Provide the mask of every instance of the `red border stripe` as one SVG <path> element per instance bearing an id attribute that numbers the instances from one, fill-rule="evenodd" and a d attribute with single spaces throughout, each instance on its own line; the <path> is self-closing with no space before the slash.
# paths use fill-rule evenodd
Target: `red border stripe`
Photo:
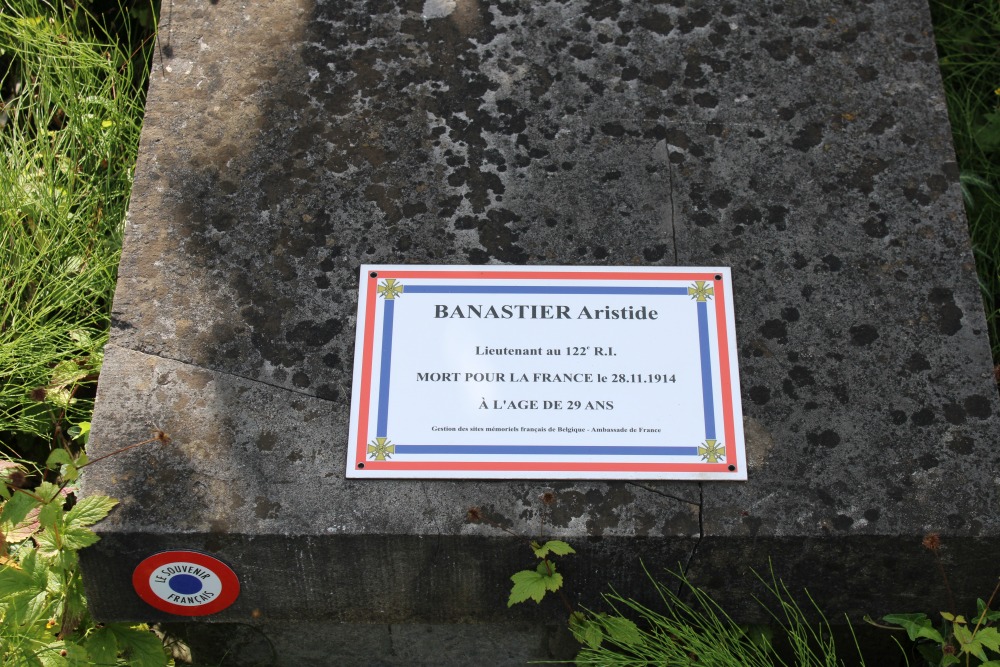
<path id="1" fill-rule="evenodd" d="M 369 276 L 364 327 L 361 390 L 354 469 L 364 463 L 364 470 L 379 471 L 434 471 L 583 472 L 731 472 L 728 465 L 736 465 L 735 427 L 731 391 L 730 367 L 723 281 L 715 280 L 716 273 L 678 273 L 664 272 L 648 273 L 606 272 L 472 271 L 377 270 L 377 278 Z M 414 462 L 366 461 L 370 413 L 377 281 L 386 278 L 404 279 L 547 280 L 632 280 L 643 281 L 664 280 L 685 281 L 706 280 L 715 284 L 716 318 L 724 429 L 727 464 L 679 464 L 552 462 L 510 462 L 494 461 L 472 462 Z"/>

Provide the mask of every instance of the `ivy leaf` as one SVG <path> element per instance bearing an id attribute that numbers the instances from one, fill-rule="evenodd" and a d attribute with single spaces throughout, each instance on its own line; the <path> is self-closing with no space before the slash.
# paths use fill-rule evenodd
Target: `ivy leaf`
<path id="1" fill-rule="evenodd" d="M 87 496 L 79 500 L 75 506 L 66 513 L 66 527 L 83 527 L 90 526 L 105 518 L 112 508 L 118 504 L 118 500 L 105 496 L 97 495 L 93 496 Z"/>
<path id="2" fill-rule="evenodd" d="M 932 627 L 931 620 L 923 613 L 916 614 L 891 614 L 882 617 L 885 622 L 902 626 L 906 631 L 908 636 L 911 641 L 915 641 L 919 638 L 926 638 L 940 644 L 944 644 L 944 640 L 940 633 Z"/>
<path id="3" fill-rule="evenodd" d="M 547 587 L 546 582 L 547 578 L 535 571 L 525 570 L 516 573 L 510 577 L 514 584 L 507 605 L 509 607 L 532 598 L 538 604 L 545 595 Z"/>
<path id="4" fill-rule="evenodd" d="M 68 429 L 67 433 L 71 439 L 80 441 L 84 444 L 86 444 L 88 440 L 91 427 L 91 422 L 86 421 L 80 422 L 72 426 Z"/>
<path id="5" fill-rule="evenodd" d="M 971 623 L 978 624 L 984 622 L 992 622 L 1000 620 L 1000 611 L 992 610 L 988 609 L 985 602 L 980 597 L 977 601 L 977 608 L 978 614 L 976 618 L 972 619 Z"/>
<path id="6" fill-rule="evenodd" d="M 536 557 L 540 558 L 544 558 L 550 553 L 561 556 L 576 553 L 572 547 L 564 541 L 556 540 L 551 540 L 540 546 L 535 542 L 532 542 L 532 548 Z"/>

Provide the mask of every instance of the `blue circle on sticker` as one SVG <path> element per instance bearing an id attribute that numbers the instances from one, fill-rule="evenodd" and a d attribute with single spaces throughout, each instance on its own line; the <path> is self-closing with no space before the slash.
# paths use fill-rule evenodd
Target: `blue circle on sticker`
<path id="1" fill-rule="evenodd" d="M 202 590 L 203 586 L 201 581 L 198 577 L 188 574 L 179 574 L 170 578 L 168 584 L 171 590 L 181 595 L 191 595 L 197 593 Z"/>

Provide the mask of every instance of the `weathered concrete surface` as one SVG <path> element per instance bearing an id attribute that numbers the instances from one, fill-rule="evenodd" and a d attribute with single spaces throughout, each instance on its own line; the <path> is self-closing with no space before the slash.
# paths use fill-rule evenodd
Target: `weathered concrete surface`
<path id="1" fill-rule="evenodd" d="M 958 596 L 984 595 L 997 573 L 986 558 L 1000 549 L 995 443 L 1000 440 L 1000 416 L 926 6 L 922 0 L 774 2 L 456 1 L 451 14 L 424 19 L 425 3 L 280 1 L 249 3 L 173 0 L 164 16 L 114 313 L 91 442 L 95 455 L 144 438 L 154 425 L 172 434 L 175 443 L 131 451 L 87 471 L 86 490 L 119 496 L 123 505 L 99 528 L 104 540 L 83 554 L 90 598 L 98 618 L 162 618 L 132 595 L 129 576 L 138 560 L 161 548 L 201 548 L 231 563 L 244 584 L 240 600 L 210 621 L 260 623 L 306 618 L 377 623 L 517 622 L 559 616 L 553 607 L 505 609 L 507 577 L 532 559 L 525 548 L 496 528 L 463 520 L 474 504 L 517 533 L 559 535 L 581 551 L 564 564 L 572 594 L 593 605 L 606 584 L 642 595 L 641 558 L 654 569 L 680 565 L 747 621 L 760 617 L 746 593 L 756 588 L 748 568 L 773 566 L 793 590 L 807 585 L 834 615 L 935 608 L 941 591 L 920 540 L 927 531 L 941 532 Z M 750 478 L 747 483 L 443 482 L 345 481 L 344 469 L 359 263 L 445 263 L 731 265 L 733 270 Z M 556 491 L 555 505 L 540 504 L 545 491 Z"/>

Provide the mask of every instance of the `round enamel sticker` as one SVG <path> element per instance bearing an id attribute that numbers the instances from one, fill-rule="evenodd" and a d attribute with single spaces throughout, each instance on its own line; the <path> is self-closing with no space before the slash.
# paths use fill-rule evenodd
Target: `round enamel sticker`
<path id="1" fill-rule="evenodd" d="M 240 587 L 238 578 L 228 566 L 216 558 L 195 551 L 169 551 L 156 554 L 145 559 L 136 568 L 133 574 L 133 587 L 141 599 L 155 608 L 172 614 L 186 616 L 202 616 L 216 613 L 230 606 L 238 598 Z"/>

